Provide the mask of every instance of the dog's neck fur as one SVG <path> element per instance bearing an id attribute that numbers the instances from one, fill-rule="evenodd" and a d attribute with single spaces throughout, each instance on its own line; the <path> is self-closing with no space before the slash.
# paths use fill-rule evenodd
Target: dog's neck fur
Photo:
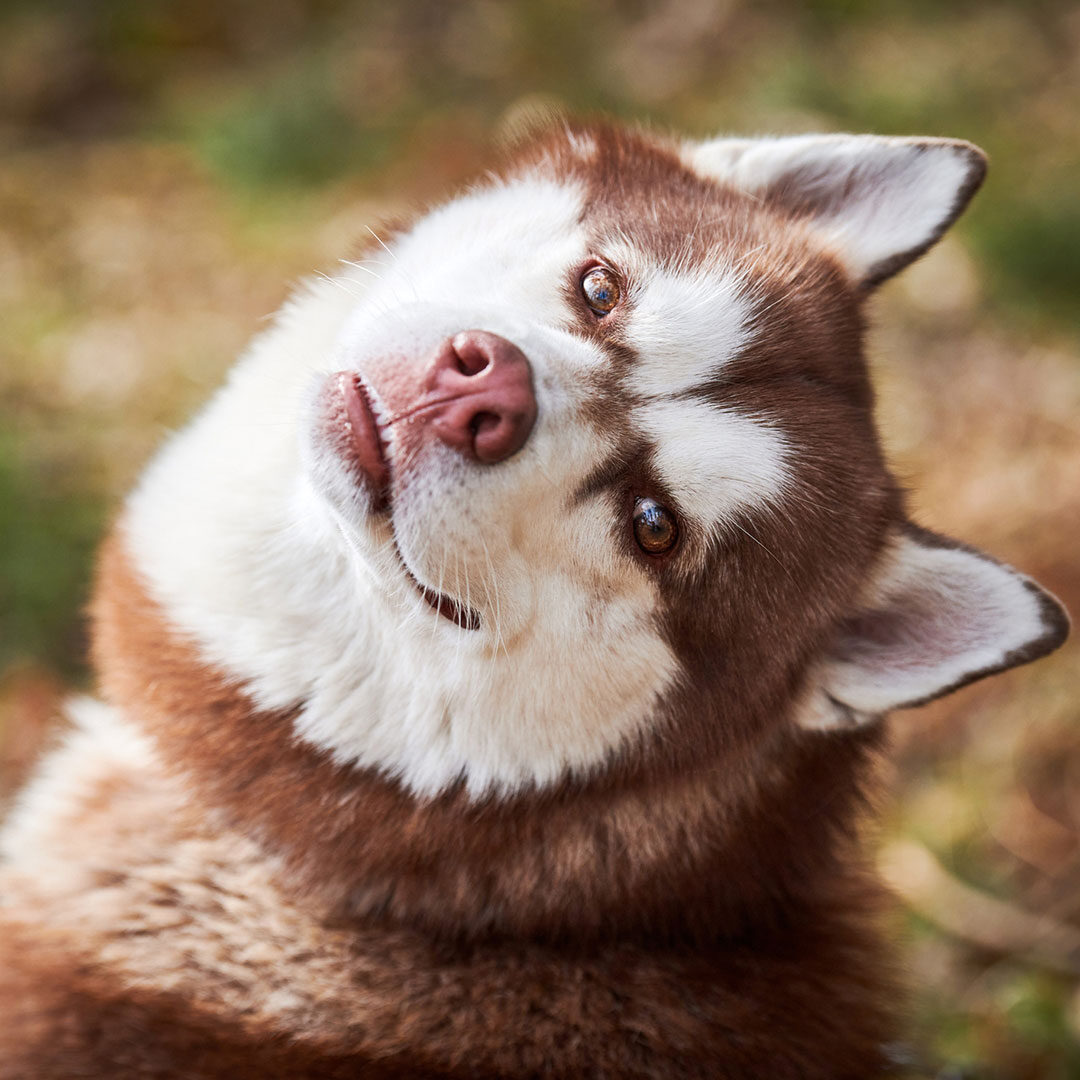
<path id="1" fill-rule="evenodd" d="M 718 758 L 664 752 L 663 742 L 630 750 L 591 780 L 567 781 L 560 787 L 478 802 L 459 789 L 423 801 L 375 772 L 334 765 L 326 754 L 295 739 L 287 714 L 260 713 L 236 685 L 204 664 L 191 646 L 175 637 L 131 565 L 121 526 L 103 552 L 95 601 L 95 656 L 105 694 L 161 746 L 163 754 L 206 801 L 284 860 L 289 885 L 335 918 L 382 919 L 452 937 L 504 934 L 584 940 L 612 935 L 713 941 L 754 931 L 830 905 L 861 876 L 861 861 L 854 856 L 855 828 L 879 735 L 876 729 L 811 740 L 794 738 L 790 725 L 776 723 L 775 712 L 796 707 L 797 683 L 786 699 L 761 704 L 774 715 L 731 727 L 752 732 Z"/>

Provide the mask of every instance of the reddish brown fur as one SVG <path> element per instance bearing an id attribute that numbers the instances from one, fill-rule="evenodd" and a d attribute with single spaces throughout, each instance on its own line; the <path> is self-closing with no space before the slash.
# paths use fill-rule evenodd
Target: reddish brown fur
<path id="1" fill-rule="evenodd" d="M 236 686 L 198 661 L 189 648 L 174 639 L 133 573 L 117 537 L 104 549 L 96 608 L 96 657 L 107 697 L 135 711 L 178 769 L 188 770 L 212 803 L 284 856 L 298 886 L 344 917 L 357 915 L 416 925 L 453 938 L 495 933 L 581 940 L 643 931 L 651 936 L 737 934 L 776 917 L 796 899 L 813 898 L 850 858 L 848 826 L 861 798 L 858 782 L 880 737 L 876 732 L 813 739 L 780 729 L 766 744 L 750 738 L 723 762 L 643 748 L 591 783 L 568 781 L 555 790 L 485 803 L 472 803 L 461 790 L 422 803 L 375 773 L 333 766 L 324 753 L 294 739 L 287 715 L 259 714 Z M 789 810 L 797 804 L 821 807 L 810 823 Z"/>
<path id="2" fill-rule="evenodd" d="M 695 176 L 670 152 L 634 135 L 597 129 L 597 158 L 585 163 L 556 139 L 521 150 L 514 168 L 537 163 L 587 180 L 595 241 L 626 215 L 643 223 L 636 240 L 663 262 L 680 253 L 704 262 L 720 247 L 767 248 L 752 268 L 766 304 L 777 299 L 774 328 L 701 392 L 707 399 L 782 420 L 796 450 L 798 530 L 776 512 L 755 515 L 752 533 L 723 540 L 724 578 L 658 564 L 665 627 L 687 676 L 656 717 L 655 730 L 593 778 L 567 780 L 552 789 L 473 804 L 460 788 L 423 802 L 374 772 L 340 767 L 292 735 L 291 714 L 261 714 L 227 674 L 210 668 L 171 629 L 132 566 L 121 528 L 103 550 L 94 605 L 94 656 L 105 696 L 137 720 L 207 814 L 199 827 L 252 837 L 283 869 L 274 886 L 317 936 L 347 935 L 364 967 L 342 958 L 339 995 L 354 1019 L 294 1031 L 125 985 L 115 972 L 88 967 L 95 941 L 44 947 L 38 928 L 19 929 L 22 945 L 0 983 L 0 1006 L 20 1010 L 20 1028 L 0 1034 L 0 1078 L 127 1075 L 151 1077 L 524 1076 L 866 1078 L 883 1068 L 881 1045 L 894 1036 L 895 993 L 889 953 L 876 926 L 881 896 L 859 853 L 857 828 L 881 730 L 806 733 L 790 722 L 809 667 L 843 617 L 903 508 L 878 448 L 861 345 L 861 296 L 827 255 L 812 249 L 791 219 Z M 600 468 L 589 484 L 618 498 L 629 476 L 637 490 L 664 494 L 650 466 L 650 448 L 626 431 L 622 455 Z M 606 424 L 625 407 L 628 356 L 616 319 L 589 330 L 615 360 L 599 404 Z"/>
<path id="3" fill-rule="evenodd" d="M 258 715 L 243 695 L 171 636 L 114 537 L 103 557 L 97 604 L 97 658 L 108 695 L 138 714 L 208 804 L 225 807 L 233 822 L 285 856 L 291 871 L 284 893 L 312 897 L 336 926 L 350 926 L 396 990 L 403 978 L 420 985 L 394 1031 L 374 1031 L 349 1045 L 336 1038 L 306 1074 L 291 1048 L 293 1076 L 324 1076 L 403 1046 L 462 1075 L 557 1075 L 669 1076 L 675 1060 L 686 1076 L 864 1077 L 880 1066 L 880 1046 L 893 1029 L 882 1003 L 891 992 L 891 971 L 874 928 L 880 896 L 848 845 L 855 774 L 865 769 L 873 736 L 827 738 L 786 767 L 776 744 L 754 768 L 673 767 L 644 752 L 601 781 L 497 807 L 470 807 L 460 794 L 419 805 L 384 779 L 335 767 L 291 737 L 286 717 Z M 160 1076 L 161 1021 L 178 1048 L 222 1023 L 170 1001 L 133 998 L 107 980 L 65 1000 L 79 1018 L 68 1059 L 90 1061 L 118 1015 L 139 1030 L 148 1060 L 135 1075 Z M 22 1054 L 42 1053 L 41 1076 L 63 1044 L 49 1025 L 35 1052 L 19 1037 Z M 226 1023 L 220 1045 L 259 1046 L 260 1036 Z M 732 775 L 764 777 L 757 791 L 732 794 Z M 225 1049 L 203 1072 L 174 1075 L 230 1076 Z M 276 1045 L 283 1033 L 266 1031 L 261 1045 Z M 115 1051 L 104 1042 L 102 1069 Z M 399 934 L 413 942 L 402 955 Z"/>
<path id="4" fill-rule="evenodd" d="M 224 805 L 279 847 L 316 842 L 316 849 L 292 864 L 301 875 L 320 871 L 340 887 L 368 861 L 401 870 L 424 863 L 428 893 L 458 880 L 457 908 L 471 914 L 472 940 L 422 943 L 433 913 L 409 893 L 381 913 L 400 925 L 373 933 L 373 913 L 349 919 L 393 1009 L 365 1036 L 297 1045 L 275 1030 L 251 1031 L 164 996 L 146 996 L 64 966 L 62 949 L 54 969 L 37 954 L 11 967 L 7 990 L 40 1027 L 40 1038 L 16 1037 L 20 1062 L 33 1063 L 33 1076 L 58 1076 L 77 1061 L 85 1076 L 111 1076 L 122 1061 L 134 1076 L 289 1076 L 386 1075 L 716 1076 L 867 1077 L 880 1063 L 879 1046 L 892 1030 L 878 1003 L 892 987 L 874 928 L 880 898 L 875 886 L 850 864 L 838 875 L 829 854 L 796 860 L 788 894 L 771 906 L 762 894 L 757 925 L 691 942 L 657 942 L 648 912 L 665 911 L 669 939 L 678 915 L 657 895 L 666 882 L 644 875 L 645 848 L 663 842 L 665 863 L 682 856 L 699 861 L 711 887 L 726 892 L 741 875 L 738 862 L 715 863 L 700 852 L 695 823 L 664 821 L 667 800 L 711 803 L 712 814 L 725 813 L 701 788 L 669 782 L 652 787 L 650 808 L 622 798 L 611 785 L 578 795 L 608 809 L 588 858 L 559 844 L 546 864 L 563 888 L 547 888 L 568 908 L 554 911 L 554 899 L 528 909 L 537 926 L 559 932 L 558 943 L 488 934 L 484 882 L 461 882 L 461 865 L 499 866 L 501 854 L 512 859 L 488 887 L 520 902 L 536 885 L 530 863 L 543 857 L 529 843 L 552 844 L 569 818 L 559 799 L 526 802 L 502 815 L 469 814 L 455 797 L 421 808 L 375 777 L 334 769 L 292 740 L 281 717 L 256 715 L 240 693 L 197 662 L 188 648 L 172 639 L 113 539 L 105 553 L 98 596 L 98 654 L 110 694 L 138 710 L 211 804 Z M 370 836 L 355 852 L 341 834 L 318 845 L 326 804 L 352 798 L 345 820 L 354 840 Z M 587 902 L 611 912 L 620 928 L 619 941 L 598 940 L 593 918 L 578 920 L 573 905 Z M 843 776 L 833 774 L 834 789 L 815 791 L 822 820 L 847 802 Z M 445 1071 L 422 1066 L 373 1068 L 402 1044 Z M 626 884 L 600 873 L 621 834 Z M 750 848 L 775 842 L 749 818 L 747 849 L 735 857 L 750 863 Z M 186 702 L 175 727 L 161 710 Z M 284 888 L 314 887 L 310 878 Z M 232 1071 L 243 1058 L 250 1073 Z"/>
<path id="5" fill-rule="evenodd" d="M 44 938 L 41 929 L 5 925 L 5 970 L 0 985 L 0 1002 L 5 1028 L 0 1033 L 0 1079 L 5 1080 L 60 1080 L 127 1077 L 143 1080 L 219 1080 L 353 1080 L 360 1076 L 379 1080 L 449 1080 L 455 1074 L 414 1056 L 389 1055 L 372 1058 L 341 1054 L 297 1042 L 284 1034 L 256 1029 L 235 1020 L 227 1020 L 174 995 L 127 989 L 93 971 L 88 964 L 73 967 L 71 942 Z M 468 1075 L 485 1080 L 485 1073 L 471 1070 Z"/>

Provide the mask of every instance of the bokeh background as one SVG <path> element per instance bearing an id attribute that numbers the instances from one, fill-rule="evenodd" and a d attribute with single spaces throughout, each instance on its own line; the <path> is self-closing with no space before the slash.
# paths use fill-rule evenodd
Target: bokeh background
<path id="1" fill-rule="evenodd" d="M 1038 577 L 1080 614 L 1080 15 L 1075 3 L 906 1 L 593 0 L 350 2 L 346 0 L 4 0 L 0 7 L 0 758 L 5 799 L 35 754 L 66 693 L 88 685 L 82 612 L 94 547 L 117 502 L 155 446 L 206 398 L 238 351 L 301 275 L 333 267 L 366 225 L 466 178 L 503 135 L 539 109 L 597 110 L 694 134 L 848 130 L 969 137 L 991 154 L 990 180 L 957 230 L 878 297 L 871 346 L 886 442 L 921 522 L 972 541 Z M 1080 1078 L 1080 649 L 1075 641 L 1052 658 L 894 719 L 896 756 L 881 865 L 901 897 L 919 1050 L 912 1075 Z"/>

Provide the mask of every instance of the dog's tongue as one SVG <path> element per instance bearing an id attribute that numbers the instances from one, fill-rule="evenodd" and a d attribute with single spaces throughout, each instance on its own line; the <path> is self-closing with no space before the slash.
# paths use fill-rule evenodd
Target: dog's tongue
<path id="1" fill-rule="evenodd" d="M 379 507 L 385 506 L 389 498 L 390 476 L 377 425 L 366 390 L 358 377 L 344 372 L 338 377 L 342 380 L 342 391 L 352 432 L 354 460 L 370 485 L 374 503 Z"/>

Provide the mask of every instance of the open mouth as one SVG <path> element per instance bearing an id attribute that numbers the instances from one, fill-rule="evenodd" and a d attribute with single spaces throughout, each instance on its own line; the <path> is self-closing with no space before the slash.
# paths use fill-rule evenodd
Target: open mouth
<path id="1" fill-rule="evenodd" d="M 395 548 L 404 571 L 425 602 L 440 615 L 463 629 L 470 630 L 478 630 L 481 624 L 479 613 L 470 607 L 459 602 L 446 595 L 426 587 L 414 576 L 403 559 L 395 541 Z"/>
<path id="2" fill-rule="evenodd" d="M 384 423 L 380 419 L 382 410 L 373 391 L 358 373 L 342 372 L 335 376 L 336 387 L 344 402 L 348 440 L 339 450 L 371 493 L 373 510 L 383 513 L 390 513 L 392 470 L 387 445 L 384 439 Z M 394 548 L 403 571 L 426 604 L 443 617 L 463 629 L 478 630 L 481 624 L 480 615 L 475 609 L 424 585 L 411 570 L 403 557 L 395 537 Z"/>

